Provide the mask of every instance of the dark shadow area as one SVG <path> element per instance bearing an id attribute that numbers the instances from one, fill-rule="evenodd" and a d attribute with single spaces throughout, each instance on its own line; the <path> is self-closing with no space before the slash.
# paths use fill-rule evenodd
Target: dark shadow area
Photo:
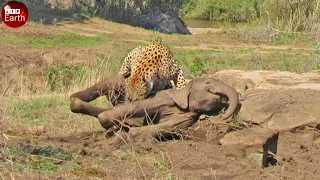
<path id="1" fill-rule="evenodd" d="M 40 24 L 55 25 L 59 22 L 62 21 L 79 22 L 83 22 L 88 19 L 88 18 L 89 17 L 84 14 L 82 14 L 78 7 L 75 6 L 68 9 L 64 9 L 52 8 L 50 4 L 44 3 L 39 3 L 29 2 L 24 0 L 23 3 L 27 6 L 29 13 L 28 21 L 40 23 Z M 0 1 L 1 8 L 5 3 L 5 1 Z M 0 22 L 2 22 L 1 18 L 0 17 Z"/>
<path id="2" fill-rule="evenodd" d="M 266 143 L 263 146 L 263 152 L 262 167 L 268 167 L 270 165 L 276 165 L 278 162 L 275 156 L 273 155 L 277 154 L 278 149 L 278 145 L 279 133 L 276 133 L 272 138 L 268 139 Z"/>
<path id="3" fill-rule="evenodd" d="M 160 134 L 156 137 L 155 138 L 156 140 L 160 142 L 164 142 L 172 140 L 179 140 L 183 138 L 183 134 L 182 134 L 175 132 L 164 132 Z"/>
<path id="4" fill-rule="evenodd" d="M 65 10 L 53 8 L 50 7 L 50 5 L 28 3 L 26 4 L 29 10 L 29 21 L 37 22 L 45 24 L 49 24 L 54 25 L 60 21 L 81 22 L 83 22 L 89 18 L 83 14 L 81 14 L 81 12 L 75 8 L 73 8 Z"/>
<path id="5" fill-rule="evenodd" d="M 28 7 L 29 15 L 28 21 L 37 22 L 41 24 L 57 25 L 58 22 L 63 21 L 78 22 L 82 23 L 90 17 L 100 17 L 115 22 L 128 24 L 134 26 L 141 27 L 169 34 L 175 33 L 182 34 L 191 34 L 183 21 L 179 16 L 178 10 L 182 5 L 184 1 L 180 0 L 166 0 L 162 1 L 154 0 L 148 1 L 138 0 L 133 2 L 125 0 L 107 1 L 103 1 L 99 0 L 95 1 L 79 0 L 75 1 L 69 0 L 64 1 L 60 0 L 24 0 L 23 3 Z M 1 5 L 5 4 L 5 1 L 0 1 Z"/>

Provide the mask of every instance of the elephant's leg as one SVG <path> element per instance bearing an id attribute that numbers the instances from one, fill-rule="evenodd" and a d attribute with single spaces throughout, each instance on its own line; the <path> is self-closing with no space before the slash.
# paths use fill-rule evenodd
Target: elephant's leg
<path id="1" fill-rule="evenodd" d="M 125 95 L 125 85 L 122 77 L 117 76 L 113 76 L 107 78 L 88 88 L 86 90 L 77 92 L 71 95 L 70 98 L 78 98 L 86 102 L 89 102 L 101 96 L 107 96 L 107 97 L 111 102 L 115 102 L 116 101 L 120 98 Z"/>
<path id="2" fill-rule="evenodd" d="M 150 114 L 151 115 L 158 114 L 156 113 L 161 113 L 160 110 L 161 107 L 173 105 L 174 103 L 166 94 L 162 93 L 154 98 L 146 99 L 126 104 L 115 107 L 109 110 L 103 112 L 98 115 L 98 118 L 101 125 L 106 129 L 108 129 L 114 125 L 117 125 L 123 121 L 128 118 L 134 118 L 141 119 L 148 118 Z M 130 122 L 129 125 L 130 127 Z"/>
<path id="3" fill-rule="evenodd" d="M 198 119 L 194 117 L 196 116 L 190 116 L 190 112 L 185 113 L 187 114 L 173 114 L 168 117 L 167 121 L 163 122 L 161 122 L 158 124 L 151 125 L 140 127 L 134 127 L 130 128 L 129 133 L 130 136 L 133 137 L 139 134 L 149 135 L 155 138 L 160 139 L 165 138 L 169 136 L 176 135 L 182 130 L 184 130 L 193 125 L 197 120 Z"/>
<path id="4" fill-rule="evenodd" d="M 114 105 L 118 104 L 122 99 L 124 99 L 125 90 L 125 86 L 122 78 L 116 76 L 114 77 L 110 77 L 90 87 L 83 91 L 80 91 L 75 93 L 70 96 L 71 104 L 70 108 L 72 112 L 76 113 L 80 113 L 97 117 L 99 113 L 100 113 L 109 109 L 107 108 L 101 108 L 87 103 L 99 97 L 104 95 L 107 96 L 108 100 Z"/>
<path id="5" fill-rule="evenodd" d="M 72 98 L 71 101 L 71 111 L 75 113 L 79 113 L 87 115 L 96 117 L 97 118 L 100 113 L 108 110 L 112 108 L 104 108 L 93 105 L 78 98 Z"/>

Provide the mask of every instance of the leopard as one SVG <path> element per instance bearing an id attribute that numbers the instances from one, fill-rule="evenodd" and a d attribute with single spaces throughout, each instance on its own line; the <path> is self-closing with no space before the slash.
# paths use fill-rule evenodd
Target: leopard
<path id="1" fill-rule="evenodd" d="M 176 89 L 183 89 L 186 85 L 186 81 L 182 70 L 178 63 L 174 58 L 172 51 L 166 46 L 161 43 L 156 43 L 154 42 L 146 46 L 139 46 L 135 48 L 130 52 L 128 54 L 123 63 L 118 74 L 118 75 L 123 76 L 125 80 L 126 90 L 126 97 L 128 102 L 131 102 L 147 98 L 151 95 L 159 91 L 170 88 L 173 88 L 174 85 Z M 171 82 L 173 80 L 173 84 Z"/>

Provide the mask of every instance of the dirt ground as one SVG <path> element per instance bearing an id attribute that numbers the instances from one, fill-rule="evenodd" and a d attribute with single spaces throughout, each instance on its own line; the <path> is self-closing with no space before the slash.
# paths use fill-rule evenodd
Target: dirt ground
<path id="1" fill-rule="evenodd" d="M 69 102 L 68 97 L 72 92 L 85 88 L 99 80 L 100 76 L 96 75 L 79 86 L 73 86 L 66 91 L 49 92 L 46 88 L 46 80 L 43 74 L 47 67 L 57 62 L 69 62 L 75 64 L 90 64 L 93 60 L 104 56 L 114 61 L 112 58 L 123 58 L 133 47 L 149 42 L 153 32 L 97 19 L 92 19 L 84 22 L 62 22 L 54 26 L 35 23 L 30 23 L 20 29 L 9 29 L 0 23 L 0 31 L 2 35 L 0 39 L 1 85 L 0 126 L 0 179 L 169 179 L 314 179 L 319 179 L 320 167 L 320 158 L 318 154 L 320 147 L 319 113 L 315 111 L 320 104 L 315 104 L 311 112 L 308 105 L 320 98 L 319 89 L 300 88 L 298 93 L 290 91 L 290 96 L 295 96 L 286 104 L 281 104 L 281 96 L 272 96 L 271 92 L 276 94 L 279 90 L 278 86 L 269 86 L 268 92 L 261 90 L 261 81 L 246 81 L 242 83 L 237 75 L 231 76 L 217 75 L 216 77 L 223 80 L 234 87 L 244 95 L 243 102 L 256 102 L 257 97 L 261 98 L 260 107 L 288 107 L 287 112 L 281 111 L 281 116 L 271 116 L 270 121 L 280 121 L 283 116 L 304 118 L 295 114 L 288 104 L 295 104 L 294 108 L 314 115 L 315 120 L 286 129 L 279 129 L 278 152 L 276 156 L 278 163 L 264 168 L 257 161 L 244 157 L 241 153 L 233 155 L 226 153 L 226 149 L 219 143 L 221 138 L 226 134 L 233 131 L 258 125 L 247 119 L 241 119 L 235 126 L 225 123 L 218 123 L 208 120 L 200 121 L 188 131 L 192 135 L 188 138 L 163 142 L 159 142 L 146 137 L 140 137 L 127 141 L 122 141 L 116 138 L 106 138 L 105 134 L 96 119 L 71 113 L 69 109 Z M 219 31 L 212 34 L 207 32 L 187 37 L 178 35 L 163 35 L 166 44 L 173 48 L 174 52 L 199 50 L 211 50 L 215 52 L 240 52 L 234 55 L 241 60 L 251 56 L 251 50 L 266 55 L 276 51 L 283 54 L 296 56 L 310 53 L 310 46 L 304 42 L 275 44 L 262 43 L 257 44 L 241 36 L 226 34 Z M 96 43 L 89 46 L 81 45 L 81 41 L 61 43 L 55 40 L 66 38 L 61 32 L 70 32 L 75 33 L 83 38 L 100 36 L 107 37 L 102 43 Z M 57 101 L 58 105 L 38 106 L 34 99 L 52 97 Z M 303 82 L 311 82 L 317 85 L 320 81 L 308 76 Z M 264 108 L 258 112 L 263 115 L 268 115 Z M 288 75 L 278 76 L 279 81 L 285 79 Z M 278 83 L 272 78 L 267 81 L 274 84 Z M 209 69 L 205 75 L 214 75 Z M 281 87 L 287 86 L 285 82 L 280 82 Z M 226 69 L 235 69 L 238 67 L 231 66 Z M 244 93 L 242 91 L 244 87 L 249 90 Z M 276 97 L 268 101 L 269 96 Z M 268 123 L 259 125 L 268 127 Z M 273 104 L 279 99 L 278 105 Z M 256 92 L 260 96 L 254 96 Z M 12 109 L 11 103 L 15 105 Z"/>
<path id="2" fill-rule="evenodd" d="M 65 133 L 59 132 L 38 133 L 38 135 L 22 132 L 4 132 L 1 143 L 2 148 L 19 147 L 32 154 L 38 154 L 33 150 L 49 142 L 54 144 L 61 149 L 71 151 L 79 163 L 81 162 L 81 168 L 70 173 L 64 173 L 44 172 L 32 170 L 21 172 L 2 172 L 2 179 L 8 179 L 12 178 L 19 179 L 28 177 L 28 179 L 79 179 L 318 179 L 318 174 L 320 169 L 318 165 L 320 161 L 318 154 L 320 146 L 319 130 L 312 128 L 299 128 L 294 130 L 281 132 L 279 136 L 278 149 L 278 164 L 264 168 L 256 161 L 237 155 L 229 155 L 225 153 L 226 150 L 219 144 L 219 140 L 225 133 L 229 131 L 229 127 L 225 125 L 214 125 L 208 121 L 201 125 L 201 129 L 191 131 L 193 135 L 192 139 L 187 139 L 164 142 L 153 141 L 146 137 L 139 137 L 128 142 L 119 142 L 115 143 L 113 139 L 106 139 L 101 131 L 74 133 L 66 135 Z M 11 163 L 7 161 L 16 161 L 24 157 L 15 157 L 9 160 L 2 156 L 1 160 L 4 165 Z M 69 163 L 56 160 L 58 164 Z M 38 155 L 41 156 L 40 151 Z"/>

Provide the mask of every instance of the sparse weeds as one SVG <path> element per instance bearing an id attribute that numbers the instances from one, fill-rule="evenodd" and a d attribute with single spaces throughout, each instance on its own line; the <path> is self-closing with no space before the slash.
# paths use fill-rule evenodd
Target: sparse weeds
<path id="1" fill-rule="evenodd" d="M 46 109 L 64 106 L 66 107 L 68 105 L 68 101 L 65 100 L 60 98 L 54 97 L 39 97 L 37 98 L 32 98 L 25 100 L 18 99 L 14 100 L 15 99 L 12 100 L 10 109 L 12 109 L 11 114 L 13 118 L 17 121 L 22 122 L 27 122 L 30 126 L 31 124 L 36 125 L 42 125 L 48 122 L 50 118 L 50 114 L 45 114 L 44 112 Z"/>
<path id="2" fill-rule="evenodd" d="M 242 49 L 234 51 L 201 50 L 196 50 L 180 52 L 176 53 L 176 57 L 182 62 L 185 72 L 189 72 L 193 76 L 200 76 L 209 70 L 233 69 L 246 70 L 275 70 L 295 72 L 299 73 L 308 71 L 312 69 L 306 67 L 306 64 L 310 63 L 309 58 L 316 57 L 314 52 L 312 55 L 307 52 L 300 50 L 300 52 L 291 53 L 292 50 L 282 49 L 269 50 L 258 47 L 251 49 Z M 315 64 L 311 67 L 317 67 Z M 263 50 L 265 52 L 260 52 Z"/>
<path id="3" fill-rule="evenodd" d="M 278 50 L 280 51 L 276 51 L 268 53 L 263 53 L 263 54 L 257 51 L 252 51 L 251 53 L 251 57 L 247 63 L 243 65 L 245 65 L 244 69 L 255 70 L 264 70 L 283 71 L 287 71 L 300 73 L 305 72 L 310 70 L 311 69 L 306 66 L 309 62 L 308 59 L 310 59 L 311 55 L 301 52 L 303 53 L 299 53 L 293 54 L 285 52 L 287 51 L 282 51 Z"/>
<path id="4" fill-rule="evenodd" d="M 52 171 L 56 172 L 58 169 L 57 163 L 58 165 L 60 162 L 60 160 L 46 157 L 47 156 L 43 156 L 29 155 L 28 158 L 28 162 L 31 169 L 33 169 L 41 171 Z"/>
<path id="5" fill-rule="evenodd" d="M 66 169 L 72 170 L 76 170 L 80 168 L 80 163 L 76 162 L 76 161 L 71 153 L 62 149 L 58 148 L 53 144 L 49 144 L 49 145 L 37 147 L 38 146 L 25 145 L 11 146 L 7 147 L 7 152 L 2 152 L 5 159 L 9 160 L 11 166 L 13 171 L 37 170 L 42 172 L 49 171 L 57 172 L 58 171 L 66 171 Z M 74 168 L 64 168 L 69 166 L 70 164 Z M 77 164 L 77 166 L 74 165 Z"/>
<path id="6" fill-rule="evenodd" d="M 282 44 L 286 43 L 295 44 L 296 42 L 296 34 L 294 33 L 281 33 L 279 34 L 273 38 L 273 44 Z"/>
<path id="7" fill-rule="evenodd" d="M 172 180 L 173 178 L 173 176 L 171 172 L 170 171 L 167 175 L 167 180 Z"/>
<path id="8" fill-rule="evenodd" d="M 202 74 L 205 70 L 207 68 L 211 66 L 212 64 L 212 59 L 210 58 L 210 54 L 215 52 L 213 51 L 197 50 L 194 50 L 190 51 L 179 51 L 175 54 L 176 58 L 180 60 L 183 65 L 184 66 L 181 66 L 185 68 L 185 72 L 188 72 L 192 75 L 190 76 L 198 76 Z"/>
<path id="9" fill-rule="evenodd" d="M 80 65 L 76 65 L 67 63 L 58 63 L 53 65 L 46 68 L 44 72 L 44 75 L 46 79 L 47 86 L 48 86 L 50 91 L 60 91 L 69 89 L 71 85 L 76 84 L 83 82 L 83 81 L 85 77 L 85 70 L 84 66 Z"/>
<path id="10" fill-rule="evenodd" d="M 311 69 L 316 70 L 320 70 L 320 60 L 319 62 L 320 55 L 320 48 L 319 50 L 320 44 L 320 38 L 318 42 L 313 49 L 309 64 L 311 64 Z"/>
<path id="11" fill-rule="evenodd" d="M 244 128 L 245 126 L 244 119 L 239 115 L 237 115 L 233 118 L 232 119 L 230 123 L 236 127 L 240 128 Z"/>
<path id="12" fill-rule="evenodd" d="M 290 32 L 292 33 L 278 33 L 269 39 L 270 43 L 275 45 L 282 44 L 290 44 L 294 45 L 300 43 L 306 44 L 309 45 L 314 43 L 314 41 L 312 39 L 311 35 L 307 34 L 300 33 L 296 33 Z"/>

